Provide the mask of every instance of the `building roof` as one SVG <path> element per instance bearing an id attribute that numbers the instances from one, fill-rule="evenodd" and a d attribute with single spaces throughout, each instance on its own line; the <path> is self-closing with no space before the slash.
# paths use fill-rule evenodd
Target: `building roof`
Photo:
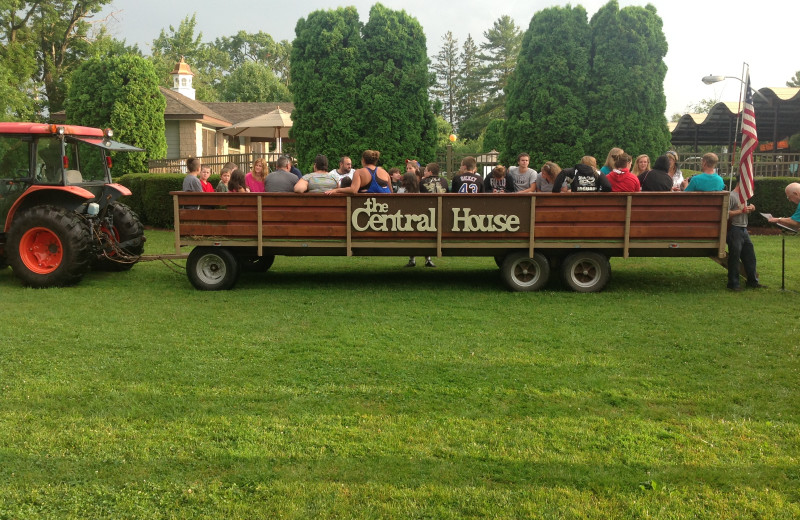
<path id="1" fill-rule="evenodd" d="M 190 98 L 184 95 L 164 87 L 159 87 L 166 100 L 165 119 L 170 120 L 183 119 L 194 120 L 198 120 L 207 125 L 220 128 L 229 126 L 233 123 L 222 115 L 211 109 L 204 103 Z"/>
<path id="2" fill-rule="evenodd" d="M 185 61 L 183 55 L 180 60 L 176 65 L 172 72 L 169 74 L 182 74 L 194 76 L 194 75 L 189 66 Z"/>
<path id="3" fill-rule="evenodd" d="M 268 103 L 254 102 L 209 102 L 203 104 L 216 113 L 221 115 L 234 124 L 264 114 L 268 113 L 278 108 L 290 113 L 294 110 L 294 104 L 290 102 L 272 102 Z"/>
<path id="4" fill-rule="evenodd" d="M 670 123 L 671 139 L 672 145 L 729 145 L 742 139 L 737 127 L 737 121 L 741 112 L 740 102 L 720 102 L 714 105 L 707 114 L 685 114 L 675 123 Z M 756 126 L 760 141 L 776 141 L 800 132 L 800 88 L 786 87 L 766 87 L 758 90 L 758 94 L 754 96 L 754 109 L 756 117 Z"/>

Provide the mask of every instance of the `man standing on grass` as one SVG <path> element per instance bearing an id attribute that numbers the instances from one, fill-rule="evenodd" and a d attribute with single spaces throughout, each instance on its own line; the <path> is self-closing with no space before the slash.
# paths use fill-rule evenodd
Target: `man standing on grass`
<path id="1" fill-rule="evenodd" d="M 684 191 L 688 192 L 695 191 L 707 192 L 714 191 L 724 191 L 725 187 L 723 179 L 715 172 L 715 168 L 718 162 L 718 158 L 716 154 L 712 153 L 707 153 L 702 157 L 701 166 L 702 173 L 693 176 L 690 180 L 688 185 Z"/>
<path id="2" fill-rule="evenodd" d="M 747 279 L 746 287 L 756 289 L 767 288 L 759 283 L 756 267 L 756 257 L 753 244 L 747 231 L 748 221 L 748 214 L 755 211 L 755 205 L 742 203 L 740 199 L 740 187 L 738 186 L 730 193 L 729 206 L 729 225 L 727 233 L 728 255 L 728 280 L 727 289 L 734 291 L 741 291 L 739 268 L 740 260 L 744 266 Z"/>
<path id="3" fill-rule="evenodd" d="M 800 230 L 800 183 L 795 182 L 790 184 L 786 187 L 785 191 L 787 198 L 792 203 L 797 204 L 797 209 L 791 217 L 780 217 L 776 218 L 774 217 L 769 219 L 770 223 L 778 224 L 789 227 L 796 230 Z"/>
<path id="4" fill-rule="evenodd" d="M 290 172 L 290 162 L 288 157 L 283 155 L 278 158 L 276 165 L 277 169 L 268 175 L 265 180 L 265 192 L 273 192 L 294 193 L 294 186 L 299 180 L 295 175 Z"/>

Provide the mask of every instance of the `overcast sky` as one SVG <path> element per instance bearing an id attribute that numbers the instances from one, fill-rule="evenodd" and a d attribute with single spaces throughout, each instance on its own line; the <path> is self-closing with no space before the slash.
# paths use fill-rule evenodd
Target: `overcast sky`
<path id="1" fill-rule="evenodd" d="M 759 2 L 694 0 L 652 0 L 662 18 L 669 49 L 665 59 L 668 69 L 665 84 L 668 117 L 675 112 L 685 113 L 687 105 L 709 98 L 725 101 L 738 100 L 740 83 L 732 79 L 708 87 L 699 80 L 709 74 L 741 77 L 743 61 L 749 63 L 753 87 L 782 87 L 800 68 L 797 17 L 787 0 L 763 0 Z M 108 24 L 112 34 L 130 44 L 137 43 L 144 54 L 149 54 L 152 41 L 171 25 L 177 28 L 183 18 L 196 13 L 197 27 L 206 42 L 243 30 L 250 32 L 265 31 L 276 40 L 293 40 L 296 21 L 316 10 L 352 5 L 358 8 L 362 21 L 366 22 L 370 8 L 376 1 L 357 0 L 346 2 L 315 0 L 299 2 L 266 0 L 115 0 L 98 18 L 113 12 Z M 566 3 L 547 0 L 507 1 L 466 0 L 447 2 L 424 0 L 382 0 L 387 7 L 404 10 L 419 20 L 427 37 L 428 54 L 433 57 L 440 49 L 443 36 L 449 29 L 461 44 L 470 33 L 478 44 L 485 41 L 483 34 L 501 15 L 510 15 L 524 32 L 535 12 L 545 8 Z M 608 0 L 583 0 L 570 3 L 584 5 L 590 18 Z M 644 5 L 648 2 L 619 0 L 620 6 Z M 619 78 L 620 89 L 638 78 Z"/>

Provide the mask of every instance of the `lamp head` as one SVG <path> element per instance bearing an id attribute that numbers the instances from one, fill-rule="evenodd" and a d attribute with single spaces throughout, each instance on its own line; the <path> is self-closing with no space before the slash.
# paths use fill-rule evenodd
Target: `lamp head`
<path id="1" fill-rule="evenodd" d="M 725 76 L 713 75 L 709 75 L 702 78 L 702 82 L 707 85 L 708 85 L 722 81 L 726 78 Z"/>

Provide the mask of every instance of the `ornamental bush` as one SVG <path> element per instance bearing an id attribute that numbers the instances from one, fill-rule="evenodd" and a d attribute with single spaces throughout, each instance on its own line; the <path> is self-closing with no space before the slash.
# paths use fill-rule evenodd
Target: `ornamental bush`
<path id="1" fill-rule="evenodd" d="M 114 139 L 142 148 L 145 152 L 112 153 L 116 173 L 130 173 L 146 171 L 148 159 L 165 158 L 167 149 L 164 116 L 166 101 L 159 89 L 159 81 L 152 64 L 140 56 L 128 54 L 93 58 L 83 63 L 71 76 L 71 83 L 66 103 L 66 120 L 70 124 L 114 129 Z"/>

